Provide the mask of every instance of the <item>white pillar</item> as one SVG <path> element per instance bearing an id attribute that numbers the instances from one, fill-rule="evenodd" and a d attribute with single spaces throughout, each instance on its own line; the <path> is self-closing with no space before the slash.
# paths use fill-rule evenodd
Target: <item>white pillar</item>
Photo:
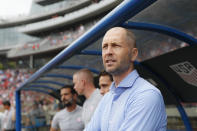
<path id="1" fill-rule="evenodd" d="M 33 60 L 34 62 L 33 55 L 30 55 L 29 61 L 29 65 L 30 69 L 34 69 L 33 68 L 34 63 Z"/>

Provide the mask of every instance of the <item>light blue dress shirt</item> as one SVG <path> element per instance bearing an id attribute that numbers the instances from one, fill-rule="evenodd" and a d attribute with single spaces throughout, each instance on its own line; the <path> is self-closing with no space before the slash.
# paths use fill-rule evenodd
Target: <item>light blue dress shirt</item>
<path id="1" fill-rule="evenodd" d="M 133 70 L 128 76 L 124 78 L 116 88 L 114 81 L 110 87 L 110 91 L 105 95 L 99 104 L 90 122 L 84 131 L 166 131 L 167 121 L 167 117 L 164 103 L 163 98 L 159 90 L 151 84 L 139 76 L 136 70 Z"/>

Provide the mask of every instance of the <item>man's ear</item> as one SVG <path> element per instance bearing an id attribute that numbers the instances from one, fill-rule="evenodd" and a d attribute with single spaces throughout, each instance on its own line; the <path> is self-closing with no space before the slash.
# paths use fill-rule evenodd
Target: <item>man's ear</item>
<path id="1" fill-rule="evenodd" d="M 86 81 L 83 79 L 81 81 L 83 86 L 85 86 Z"/>
<path id="2" fill-rule="evenodd" d="M 133 62 L 137 59 L 138 53 L 138 49 L 137 48 L 133 48 L 131 53 L 132 53 L 131 61 Z"/>

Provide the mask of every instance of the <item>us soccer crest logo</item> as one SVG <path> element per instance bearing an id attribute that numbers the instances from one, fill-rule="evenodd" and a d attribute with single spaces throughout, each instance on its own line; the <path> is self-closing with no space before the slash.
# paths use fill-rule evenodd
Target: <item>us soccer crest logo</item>
<path id="1" fill-rule="evenodd" d="M 197 70 L 190 62 L 187 61 L 173 65 L 170 66 L 170 68 L 178 74 L 185 82 L 189 84 L 197 87 Z"/>

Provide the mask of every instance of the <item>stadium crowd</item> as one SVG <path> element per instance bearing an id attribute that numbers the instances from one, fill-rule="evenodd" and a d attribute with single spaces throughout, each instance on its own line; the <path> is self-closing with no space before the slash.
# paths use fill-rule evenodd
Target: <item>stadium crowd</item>
<path id="1" fill-rule="evenodd" d="M 21 94 L 22 111 L 23 121 L 23 125 L 26 126 L 30 126 L 42 124 L 50 124 L 50 116 L 53 115 L 53 111 L 57 110 L 57 107 L 58 101 L 53 98 L 36 92 L 30 91 L 22 91 Z M 3 107 L 3 102 L 5 101 L 9 101 L 13 109 L 14 107 L 15 109 L 15 93 L 14 95 L 16 88 L 17 88 L 32 75 L 33 71 L 26 69 L 8 69 L 4 70 L 0 70 L 0 110 L 1 116 L 5 110 Z M 34 119 L 37 115 L 39 119 Z M 47 111 L 51 111 L 50 114 L 46 114 L 49 112 Z M 2 124 L 0 124 L 0 125 L 4 125 Z M 39 110 L 34 110 L 37 109 Z M 44 117 L 39 117 L 42 116 Z"/>
<path id="2" fill-rule="evenodd" d="M 32 52 L 40 51 L 50 49 L 54 49 L 62 47 L 64 47 L 70 44 L 75 40 L 78 38 L 95 24 L 99 19 L 96 19 L 96 20 L 89 22 L 85 24 L 81 24 L 74 26 L 68 28 L 59 32 L 53 33 L 53 32 L 49 35 L 45 36 L 39 40 L 32 41 L 22 44 L 15 49 L 15 53 L 20 53 L 18 54 L 24 53 L 24 54 Z"/>
<path id="3" fill-rule="evenodd" d="M 21 82 L 22 83 L 29 78 L 29 77 L 32 73 L 25 69 L 13 70 L 15 69 L 9 69 L 5 70 L 0 70 L 0 88 L 1 88 L 0 92 L 1 96 L 0 95 L 1 99 L 8 99 L 12 101 L 14 100 L 14 92 L 16 88 L 20 86 Z"/>
<path id="4" fill-rule="evenodd" d="M 49 49 L 53 49 L 61 47 L 64 47 L 70 44 L 75 40 L 85 33 L 86 31 L 96 24 L 96 22 L 100 19 L 97 19 L 93 21 L 85 24 L 80 24 L 75 27 L 72 27 L 64 30 L 57 33 L 52 33 L 49 35 L 41 39 L 34 42 L 25 43 L 23 46 L 17 48 L 18 52 L 18 53 L 27 52 L 33 52 L 45 50 Z M 174 39 L 167 37 L 163 37 L 165 38 L 161 38 L 161 41 L 155 41 L 152 43 L 144 44 L 144 43 L 137 45 L 140 50 L 137 61 L 142 61 L 153 57 L 158 56 L 165 53 L 170 52 L 183 47 L 188 46 L 188 44 L 187 43 L 178 41 Z M 190 35 L 196 37 L 195 33 L 190 33 Z"/>

